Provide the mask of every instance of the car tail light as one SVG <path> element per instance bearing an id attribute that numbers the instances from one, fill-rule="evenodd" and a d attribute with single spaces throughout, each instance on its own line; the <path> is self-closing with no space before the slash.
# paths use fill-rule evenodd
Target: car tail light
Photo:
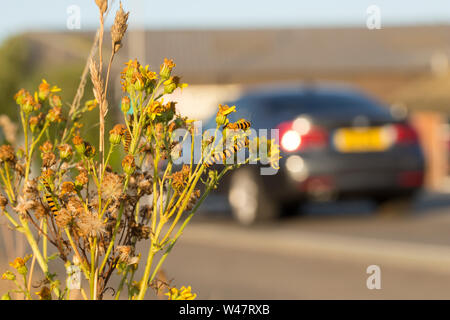
<path id="1" fill-rule="evenodd" d="M 291 152 L 299 150 L 304 150 L 312 148 L 320 148 L 326 146 L 328 143 L 328 133 L 323 128 L 313 125 L 307 120 L 303 118 L 299 118 L 294 121 L 284 122 L 279 125 L 280 135 L 281 138 L 280 143 L 281 147 L 284 151 Z"/>
<path id="2" fill-rule="evenodd" d="M 298 132 L 294 130 L 288 130 L 282 135 L 281 140 L 281 144 L 282 148 L 286 151 L 293 151 L 297 150 L 300 146 L 302 142 L 302 138 Z"/>
<path id="3" fill-rule="evenodd" d="M 397 181 L 400 186 L 407 187 L 419 187 L 423 185 L 424 179 L 424 172 L 422 171 L 406 171 L 398 174 L 397 179 Z"/>
<path id="4" fill-rule="evenodd" d="M 395 142 L 399 144 L 414 144 L 418 142 L 418 137 L 417 133 L 414 128 L 407 124 L 395 124 L 394 126 L 395 138 Z"/>

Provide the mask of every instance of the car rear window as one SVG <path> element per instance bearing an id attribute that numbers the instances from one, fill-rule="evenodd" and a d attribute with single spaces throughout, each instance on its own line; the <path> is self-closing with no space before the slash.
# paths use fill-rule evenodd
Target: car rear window
<path id="1" fill-rule="evenodd" d="M 388 109 L 382 105 L 368 97 L 357 94 L 297 94 L 295 95 L 285 95 L 277 97 L 271 97 L 244 99 L 235 102 L 239 106 L 240 116 L 251 119 L 256 117 L 273 117 L 282 120 L 292 118 L 302 114 L 307 114 L 313 116 L 332 118 L 347 118 L 362 115 L 372 118 L 392 119 Z"/>

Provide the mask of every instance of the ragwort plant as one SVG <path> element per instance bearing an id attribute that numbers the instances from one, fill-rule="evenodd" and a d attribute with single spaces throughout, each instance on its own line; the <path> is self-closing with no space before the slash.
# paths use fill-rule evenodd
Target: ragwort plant
<path id="1" fill-rule="evenodd" d="M 103 44 L 104 20 L 108 9 L 108 1 L 96 0 L 100 13 L 100 26 L 93 48 L 98 47 L 98 59 L 90 58 L 87 64 L 93 86 L 94 99 L 80 106 L 85 79 L 81 81 L 80 88 L 70 108 L 65 108 L 58 93 L 61 89 L 43 80 L 34 95 L 22 88 L 16 95 L 24 137 L 23 148 L 4 144 L 0 148 L 0 176 L 1 180 L 0 209 L 13 229 L 24 234 L 33 253 L 10 263 L 12 269 L 4 273 L 1 278 L 15 283 L 15 292 L 25 299 L 69 299 L 71 287 L 60 279 L 66 275 L 58 275 L 49 269 L 49 261 L 59 259 L 64 263 L 70 277 L 70 270 L 81 270 L 84 285 L 79 288 L 83 299 L 102 299 L 113 276 L 119 279 L 117 287 L 112 290 L 115 299 L 125 296 L 129 299 L 144 299 L 148 288 L 159 289 L 157 277 L 162 265 L 188 223 L 209 193 L 227 172 L 251 161 L 261 159 L 248 157 L 239 163 L 230 160 L 239 150 L 253 148 L 255 152 L 263 145 L 269 149 L 268 158 L 275 167 L 280 156 L 278 146 L 272 141 L 248 137 L 250 123 L 243 119 L 231 124 L 227 116 L 237 108 L 220 105 L 216 118 L 217 126 L 213 135 L 202 141 L 202 157 L 194 164 L 194 138 L 190 143 L 190 162 L 181 166 L 175 165 L 175 160 L 180 158 L 182 145 L 196 133 L 193 122 L 177 112 L 175 102 L 165 101 L 166 95 L 186 86 L 172 73 L 175 63 L 166 58 L 157 73 L 135 60 L 129 60 L 121 74 L 123 97 L 120 104 L 124 123 L 115 125 L 107 137 L 108 147 L 105 153 L 105 120 L 108 110 L 107 92 L 111 67 L 114 57 L 119 50 L 127 28 L 128 14 L 120 6 L 111 29 L 112 48 L 107 71 L 103 71 L 102 48 Z M 80 120 L 98 107 L 99 112 L 99 151 L 83 136 Z M 197 296 L 187 287 L 179 288 L 166 286 L 168 299 L 193 299 Z M 30 290 L 36 261 L 44 276 L 35 292 Z M 119 170 L 112 169 L 110 162 L 112 154 L 125 153 Z M 144 260 L 145 253 L 138 252 L 136 245 L 143 242 L 148 251 Z M 185 131 L 183 139 L 176 139 L 174 133 Z M 144 268 L 140 279 L 135 278 L 139 267 Z M 212 165 L 226 159 L 224 166 L 217 167 Z M 11 299 L 10 291 L 2 299 Z"/>

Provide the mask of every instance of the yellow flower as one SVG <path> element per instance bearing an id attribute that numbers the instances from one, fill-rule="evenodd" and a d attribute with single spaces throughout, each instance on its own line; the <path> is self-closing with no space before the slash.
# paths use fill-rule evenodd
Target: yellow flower
<path id="1" fill-rule="evenodd" d="M 11 267 L 15 268 L 19 273 L 23 275 L 27 273 L 28 271 L 27 267 L 26 266 L 26 262 L 30 259 L 32 255 L 27 255 L 25 258 L 17 257 L 14 261 L 9 263 Z"/>
<path id="2" fill-rule="evenodd" d="M 197 294 L 192 293 L 191 290 L 191 286 L 185 287 L 183 286 L 179 289 L 175 288 L 171 288 L 168 293 L 165 294 L 168 296 L 168 300 L 194 300 L 197 296 Z"/>
<path id="3" fill-rule="evenodd" d="M 220 126 L 228 124 L 229 121 L 227 117 L 230 113 L 235 112 L 236 112 L 236 106 L 229 107 L 228 105 L 223 105 L 219 104 L 219 111 L 217 112 L 216 119 L 216 124 Z"/>
<path id="4" fill-rule="evenodd" d="M 85 105 L 85 109 L 86 107 L 88 111 L 92 111 L 94 109 L 98 106 L 98 101 L 95 99 L 91 100 L 86 101 Z"/>
<path id="5" fill-rule="evenodd" d="M 48 286 L 43 286 L 40 291 L 39 291 L 34 294 L 38 295 L 40 300 L 52 300 L 51 292 Z"/>
<path id="6" fill-rule="evenodd" d="M 187 87 L 189 85 L 185 83 L 180 83 L 180 77 L 176 76 L 172 76 L 167 79 L 167 80 L 163 82 L 164 88 L 164 93 L 169 94 L 173 93 L 176 88 L 178 88 L 182 89 Z"/>
<path id="7" fill-rule="evenodd" d="M 65 195 L 66 194 L 70 194 L 74 192 L 75 190 L 75 186 L 73 182 L 69 181 L 66 181 L 62 183 L 61 187 L 61 191 L 60 195 L 61 197 Z"/>
<path id="8" fill-rule="evenodd" d="M 56 86 L 51 87 L 49 83 L 44 79 L 42 79 L 42 81 L 38 88 L 38 97 L 40 101 L 42 101 L 46 100 L 50 93 L 53 93 L 61 91 L 61 89 Z"/>
<path id="9" fill-rule="evenodd" d="M 227 105 L 220 105 L 219 103 L 219 113 L 226 116 L 232 112 L 236 112 L 236 106 L 232 106 L 230 107 Z"/>
<path id="10" fill-rule="evenodd" d="M 1 280 L 9 280 L 13 281 L 17 278 L 16 277 L 11 271 L 6 271 L 2 276 Z"/>

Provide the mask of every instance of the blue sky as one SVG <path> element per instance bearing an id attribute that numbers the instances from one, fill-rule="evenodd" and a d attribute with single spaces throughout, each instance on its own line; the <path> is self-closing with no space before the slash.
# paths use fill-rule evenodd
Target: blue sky
<path id="1" fill-rule="evenodd" d="M 369 5 L 377 5 L 381 11 L 381 26 L 409 24 L 450 24 L 450 0 L 442 0 L 312 0 L 228 0 L 224 1 L 214 0 L 122 0 L 125 9 L 132 9 L 130 28 L 141 26 L 154 29 L 203 28 L 260 28 L 277 27 L 360 26 L 364 27 L 367 16 L 366 10 Z M 67 8 L 76 4 L 80 10 L 81 31 L 95 28 L 97 21 L 97 11 L 93 0 L 15 0 L 13 1 L 2 1 L 2 10 L 0 22 L 0 41 L 9 35 L 24 31 L 35 30 L 68 30 L 66 26 L 68 17 Z M 119 0 L 115 0 L 116 7 Z"/>

